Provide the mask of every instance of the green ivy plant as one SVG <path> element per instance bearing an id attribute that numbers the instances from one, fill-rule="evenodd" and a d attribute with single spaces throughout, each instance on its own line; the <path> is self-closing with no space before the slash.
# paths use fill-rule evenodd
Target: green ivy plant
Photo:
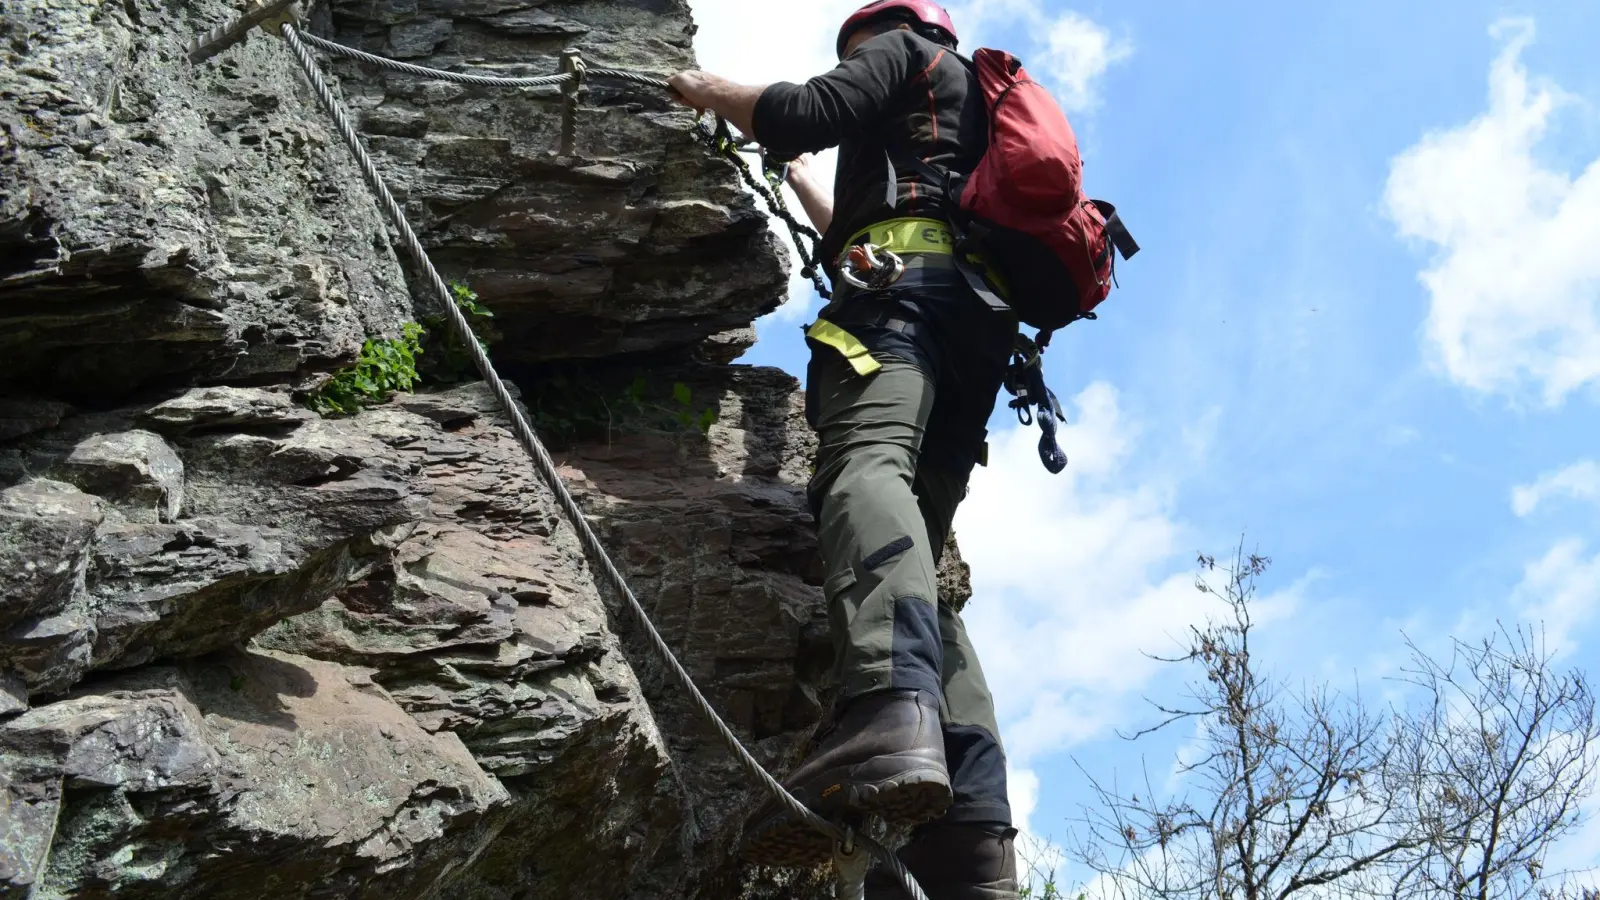
<path id="1" fill-rule="evenodd" d="M 630 433 L 677 436 L 690 433 L 707 434 L 719 417 L 715 403 L 697 411 L 691 387 L 678 380 L 665 394 L 641 373 L 619 391 L 616 383 L 586 375 L 570 378 L 558 372 L 532 384 L 528 397 L 537 431 L 558 443 Z M 370 405 L 387 401 L 396 391 L 412 391 L 421 380 L 437 383 L 461 382 L 476 376 L 468 347 L 456 334 L 443 315 L 424 317 L 424 324 L 405 323 L 400 339 L 367 339 L 355 364 L 339 371 L 306 399 L 310 408 L 324 415 L 353 415 Z M 480 297 L 465 283 L 451 282 L 452 300 L 466 316 L 480 347 L 492 338 L 492 312 L 480 303 Z M 426 356 L 431 360 L 421 372 L 418 359 Z"/>
<path id="2" fill-rule="evenodd" d="M 434 363 L 428 366 L 425 374 L 431 381 L 449 383 L 476 379 L 476 370 L 467 346 L 441 314 L 423 318 L 429 338 L 428 344 Z M 455 303 L 465 316 L 480 346 L 486 349 L 492 334 L 493 312 L 479 302 L 480 298 L 466 283 L 452 282 L 449 286 Z"/>
<path id="3" fill-rule="evenodd" d="M 412 391 L 418 380 L 417 359 L 423 352 L 420 341 L 424 333 L 423 326 L 409 321 L 403 326 L 400 338 L 366 340 L 356 363 L 338 372 L 308 397 L 308 406 L 323 415 L 354 415 L 369 405 L 386 401 L 397 391 Z"/>
<path id="4" fill-rule="evenodd" d="M 412 322 L 404 324 L 401 337 L 393 339 L 367 339 L 356 363 L 335 373 L 331 379 L 307 397 L 307 405 L 324 416 L 356 414 L 368 406 L 386 401 L 397 391 L 411 391 L 423 380 L 446 383 L 468 380 L 475 369 L 466 346 L 441 315 L 425 317 L 422 324 Z M 456 282 L 450 285 L 454 302 L 466 315 L 481 346 L 486 346 L 484 335 L 494 314 L 479 302 L 479 297 L 467 284 Z M 439 361 L 419 372 L 419 359 L 429 355 Z"/>
<path id="5" fill-rule="evenodd" d="M 581 374 L 571 377 L 559 371 L 531 383 L 526 398 L 533 413 L 535 428 L 557 444 L 568 444 L 580 440 L 608 439 L 617 434 L 652 434 L 670 436 L 707 433 L 718 418 L 715 405 L 697 411 L 691 388 L 683 382 L 674 382 L 668 392 L 655 385 L 643 375 L 637 375 L 620 389 L 616 382 Z"/>
<path id="6" fill-rule="evenodd" d="M 684 382 L 677 382 L 673 384 L 672 396 L 676 407 L 670 412 L 679 425 L 686 429 L 694 429 L 703 434 L 708 433 L 710 428 L 717 421 L 717 410 L 713 407 L 708 407 L 698 414 L 693 411 L 692 391 Z M 642 398 L 645 383 L 643 377 L 639 375 L 629 389 L 639 398 L 636 402 L 643 403 Z"/>

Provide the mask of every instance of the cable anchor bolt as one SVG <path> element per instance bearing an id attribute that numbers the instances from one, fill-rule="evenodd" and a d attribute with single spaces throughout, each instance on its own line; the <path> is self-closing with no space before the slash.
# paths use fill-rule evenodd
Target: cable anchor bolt
<path id="1" fill-rule="evenodd" d="M 199 64 L 239 44 L 246 42 L 251 31 L 258 26 L 266 27 L 268 23 L 274 23 L 271 32 L 275 34 L 284 22 L 298 22 L 300 14 L 297 0 L 253 0 L 234 20 L 209 30 L 190 44 L 186 54 L 191 63 Z"/>
<path id="2" fill-rule="evenodd" d="M 564 97 L 560 154 L 565 157 L 575 156 L 577 114 L 580 95 L 585 87 L 587 68 L 580 49 L 568 48 L 561 53 L 561 73 L 572 75 L 561 85 Z"/>

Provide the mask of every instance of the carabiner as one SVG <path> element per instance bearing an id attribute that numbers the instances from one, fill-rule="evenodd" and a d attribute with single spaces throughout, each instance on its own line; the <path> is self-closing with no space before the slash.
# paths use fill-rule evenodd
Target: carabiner
<path id="1" fill-rule="evenodd" d="M 840 269 L 841 276 L 848 284 L 861 290 L 880 290 L 895 284 L 905 273 L 905 262 L 893 252 L 870 243 L 852 246 L 847 253 L 845 264 Z M 863 281 L 856 273 L 863 273 L 868 277 Z"/>

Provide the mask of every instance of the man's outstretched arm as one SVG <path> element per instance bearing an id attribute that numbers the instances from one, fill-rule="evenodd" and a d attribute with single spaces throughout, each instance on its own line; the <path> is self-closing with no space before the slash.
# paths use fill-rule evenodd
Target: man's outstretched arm
<path id="1" fill-rule="evenodd" d="M 839 144 L 843 139 L 879 127 L 912 75 L 925 69 L 928 61 L 918 56 L 919 46 L 910 31 L 895 30 L 869 39 L 837 67 L 802 84 L 781 83 L 759 86 L 741 85 L 699 70 L 679 73 L 668 80 L 682 103 L 698 110 L 712 110 L 769 149 L 787 155 L 819 151 Z"/>
<path id="2" fill-rule="evenodd" d="M 787 182 L 794 191 L 813 227 L 819 232 L 826 232 L 830 226 L 833 214 L 832 198 L 818 181 L 812 168 L 813 158 L 807 154 L 799 157 L 789 164 Z"/>
<path id="3" fill-rule="evenodd" d="M 677 92 L 679 101 L 700 113 L 708 110 L 721 116 L 746 136 L 753 135 L 752 121 L 756 104 L 767 86 L 752 86 L 740 84 L 703 71 L 689 70 L 668 78 L 669 85 Z"/>

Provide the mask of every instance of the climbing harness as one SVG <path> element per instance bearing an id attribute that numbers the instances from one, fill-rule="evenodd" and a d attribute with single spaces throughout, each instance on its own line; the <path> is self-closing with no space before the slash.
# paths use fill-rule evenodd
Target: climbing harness
<path id="1" fill-rule="evenodd" d="M 912 264 L 905 261 L 904 255 L 914 255 L 923 260 L 916 265 L 965 266 L 1002 296 L 1009 292 L 1005 280 L 989 266 L 981 255 L 959 250 L 959 239 L 949 224 L 939 219 L 916 217 L 900 217 L 879 222 L 861 229 L 849 239 L 837 262 L 842 278 L 859 289 L 863 280 L 869 288 L 880 289 L 896 282 Z"/>
<path id="2" fill-rule="evenodd" d="M 928 257 L 960 269 L 970 285 L 975 278 L 1001 299 L 1008 295 L 1007 281 L 991 269 L 981 255 L 963 251 L 959 234 L 945 221 L 917 217 L 902 217 L 879 222 L 857 231 L 840 258 L 840 277 L 857 289 L 881 289 L 897 282 L 909 266 L 899 254 L 916 255 L 918 265 L 929 264 Z M 1045 384 L 1041 357 L 1053 333 L 1042 329 L 1034 340 L 1018 333 L 1003 385 L 1014 398 L 1009 405 L 1025 428 L 1035 422 L 1034 406 L 1038 409 L 1037 417 L 1042 433 L 1038 451 L 1043 465 L 1053 474 L 1060 474 L 1069 462 L 1057 439 L 1057 423 L 1066 421 L 1059 401 Z M 859 360 L 872 358 L 859 341 L 821 318 L 807 336 L 838 349 L 862 373 Z M 1081 317 L 1094 319 L 1093 312 Z"/>
<path id="3" fill-rule="evenodd" d="M 589 556 L 604 577 L 603 582 L 618 594 L 673 678 L 687 694 L 747 774 L 766 788 L 792 815 L 835 840 L 840 897 L 860 898 L 865 871 L 863 850 L 878 858 L 896 877 L 912 900 L 928 899 L 899 858 L 884 846 L 877 823 L 867 822 L 867 834 L 825 819 L 800 803 L 754 759 L 706 699 L 666 643 L 607 552 L 560 476 L 555 464 L 472 331 L 468 321 L 380 173 L 342 104 L 337 100 L 311 52 L 310 45 L 326 48 L 332 43 L 319 39 L 310 42 L 300 31 L 298 4 L 284 0 L 259 0 L 235 21 L 212 31 L 191 46 L 190 60 L 203 61 L 245 40 L 253 28 L 265 25 L 285 40 L 323 108 L 356 161 L 366 183 L 396 229 L 405 248 L 431 288 L 448 321 L 508 417 L 513 434 L 534 463 L 542 480 L 550 488 Z M 583 77 L 614 77 L 653 87 L 667 88 L 666 81 L 643 74 L 596 68 L 582 70 L 580 57 L 570 50 L 572 63 L 564 53 L 564 72 L 546 84 L 582 83 Z M 381 64 L 430 77 L 437 71 L 386 60 Z M 732 141 L 726 141 L 726 153 L 748 175 Z M 341 56 L 361 52 L 343 47 Z"/>

